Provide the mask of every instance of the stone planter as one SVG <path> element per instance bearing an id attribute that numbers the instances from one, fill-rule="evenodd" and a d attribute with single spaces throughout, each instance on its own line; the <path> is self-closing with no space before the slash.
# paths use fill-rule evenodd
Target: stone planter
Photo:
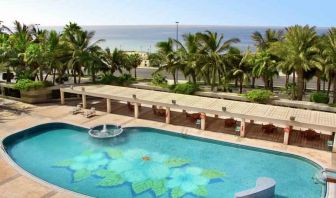
<path id="1" fill-rule="evenodd" d="M 21 91 L 21 100 L 28 103 L 32 104 L 39 103 L 47 102 L 48 100 L 52 98 L 52 90 L 51 90 L 47 88 L 42 88 L 44 89 L 33 90 L 25 91 Z"/>

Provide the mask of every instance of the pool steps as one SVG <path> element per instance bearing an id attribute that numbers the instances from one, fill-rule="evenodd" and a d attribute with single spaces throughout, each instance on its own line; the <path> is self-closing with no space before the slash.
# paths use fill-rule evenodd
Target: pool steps
<path id="1" fill-rule="evenodd" d="M 275 197 L 275 189 L 276 183 L 274 179 L 266 177 L 259 177 L 256 182 L 256 187 L 243 191 L 235 193 L 235 198 L 271 198 Z"/>

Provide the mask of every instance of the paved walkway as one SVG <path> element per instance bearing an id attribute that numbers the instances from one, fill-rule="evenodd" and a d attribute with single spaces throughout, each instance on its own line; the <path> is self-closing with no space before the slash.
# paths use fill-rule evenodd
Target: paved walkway
<path id="1" fill-rule="evenodd" d="M 165 124 L 163 121 L 164 118 L 153 116 L 153 120 L 148 120 L 146 116 L 151 116 L 151 110 L 144 107 L 139 119 L 133 119 L 133 113 L 128 110 L 123 105 L 115 106 L 115 114 L 108 114 L 102 111 L 98 111 L 98 116 L 89 119 L 85 118 L 81 115 L 71 115 L 70 112 L 76 102 L 68 103 L 70 106 L 61 106 L 57 104 L 45 104 L 36 106 L 32 105 L 27 105 L 16 102 L 10 106 L 11 111 L 0 109 L 0 139 L 16 131 L 35 125 L 53 121 L 68 122 L 89 127 L 95 125 L 110 122 L 127 126 L 142 126 L 155 127 L 163 129 L 196 136 L 213 139 L 245 145 L 255 146 L 280 151 L 288 152 L 301 155 L 313 160 L 328 168 L 336 168 L 335 154 L 329 152 L 313 149 L 300 147 L 273 142 L 255 139 L 243 138 L 230 134 L 230 128 L 227 133 L 221 133 L 207 130 L 203 131 L 192 127 L 189 122 L 189 126 L 182 126 L 187 123 L 186 119 L 180 119 L 180 112 L 174 113 L 173 124 Z M 0 197 L 5 198 L 36 198 L 45 198 L 49 197 L 56 198 L 78 197 L 79 196 L 65 190 L 60 189 L 32 178 L 26 173 L 19 168 L 10 164 L 4 153 L 1 150 L 0 171 Z M 93 105 L 99 106 L 100 105 L 105 106 L 98 101 L 93 101 Z M 219 122 L 214 119 L 213 123 Z M 146 119 L 141 119 L 143 115 Z M 178 120 L 183 120 L 181 124 Z"/>

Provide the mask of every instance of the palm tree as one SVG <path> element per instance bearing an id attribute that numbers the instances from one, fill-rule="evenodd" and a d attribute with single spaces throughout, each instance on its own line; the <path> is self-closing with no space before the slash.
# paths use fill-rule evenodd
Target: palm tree
<path id="1" fill-rule="evenodd" d="M 257 77 L 261 77 L 264 83 L 265 88 L 270 90 L 273 91 L 273 77 L 278 74 L 278 69 L 277 71 L 276 64 L 277 62 L 275 57 L 267 51 L 263 50 L 264 51 L 259 51 L 255 53 L 255 55 L 250 58 L 249 62 L 253 65 L 252 74 Z"/>
<path id="2" fill-rule="evenodd" d="M 199 40 L 197 36 L 197 35 L 188 33 L 190 34 L 187 34 L 183 35 L 184 44 L 183 44 L 179 41 L 175 40 L 175 41 L 179 47 L 178 46 L 180 56 L 182 61 L 181 62 L 182 71 L 186 77 L 191 75 L 192 81 L 195 85 L 197 80 L 196 78 L 200 68 L 198 67 L 199 65 Z"/>
<path id="3" fill-rule="evenodd" d="M 234 48 L 230 49 L 227 57 L 229 58 L 228 62 L 231 68 L 230 72 L 230 76 L 234 77 L 233 78 L 238 80 L 239 84 L 239 93 L 242 93 L 243 91 L 243 85 L 245 81 L 248 81 L 251 74 L 252 67 L 250 63 L 249 62 L 249 56 L 250 56 L 249 52 L 247 52 L 244 54 L 242 54 L 240 50 L 237 48 Z"/>
<path id="4" fill-rule="evenodd" d="M 330 82 L 333 82 L 333 103 L 336 103 L 336 28 L 331 28 L 325 37 L 324 44 L 323 53 L 325 60 L 325 73 L 328 80 Z M 332 83 L 330 83 L 328 87 L 328 92 L 329 94 L 330 84 Z"/>
<path id="5" fill-rule="evenodd" d="M 286 33 L 283 42 L 279 42 L 273 46 L 276 54 L 281 57 L 280 67 L 293 68 L 297 74 L 297 99 L 302 101 L 304 89 L 304 72 L 309 70 L 314 67 L 320 68 L 319 64 L 317 60 L 317 52 L 316 44 L 318 40 L 318 37 L 314 27 L 296 25 L 288 28 L 286 28 Z"/>
<path id="6" fill-rule="evenodd" d="M 128 65 L 130 69 L 134 69 L 134 76 L 136 80 L 137 77 L 137 67 L 141 64 L 142 60 L 142 57 L 137 53 L 133 53 L 135 54 L 131 54 L 127 55 L 127 65 Z"/>
<path id="7" fill-rule="evenodd" d="M 251 37 L 254 42 L 255 40 L 255 44 L 258 50 L 266 50 L 270 48 L 272 44 L 272 43 L 277 42 L 282 40 L 283 36 L 283 35 L 282 31 L 278 31 L 270 29 L 267 29 L 264 35 L 258 31 L 254 32 Z"/>
<path id="8" fill-rule="evenodd" d="M 103 55 L 102 60 L 106 66 L 106 68 L 102 70 L 106 71 L 110 71 L 112 75 L 117 71 L 122 74 L 122 70 L 125 65 L 126 55 L 123 51 L 116 48 L 111 52 L 112 51 L 108 48 L 106 48 Z"/>
<path id="9" fill-rule="evenodd" d="M 227 53 L 230 48 L 232 48 L 232 44 L 239 42 L 240 40 L 236 38 L 228 39 L 230 40 L 223 41 L 224 35 L 217 36 L 219 34 L 208 31 L 204 33 L 197 33 L 200 43 L 200 57 L 203 61 L 201 70 L 205 78 L 206 82 L 211 84 L 211 90 L 214 90 L 216 83 L 221 81 L 222 75 L 226 73 L 225 65 L 223 63 L 223 56 Z"/>
<path id="10" fill-rule="evenodd" d="M 169 37 L 168 41 L 164 41 L 157 43 L 156 47 L 158 48 L 158 53 L 160 57 L 162 65 L 161 64 L 160 68 L 156 71 L 159 72 L 164 69 L 165 70 L 170 73 L 173 77 L 174 83 L 175 85 L 177 82 L 176 75 L 175 75 L 177 70 L 180 65 L 179 58 L 176 52 L 175 50 L 174 52 L 174 40 L 170 38 Z"/>
<path id="11" fill-rule="evenodd" d="M 80 83 L 81 78 L 82 74 L 82 68 L 86 63 L 86 62 L 90 60 L 90 56 L 91 50 L 92 50 L 96 47 L 99 42 L 104 41 L 102 40 L 98 40 L 94 42 L 91 41 L 95 33 L 93 32 L 83 31 L 79 30 L 75 30 L 67 31 L 65 28 L 63 36 L 66 41 L 67 41 L 72 52 L 72 56 L 68 63 L 69 68 L 72 68 L 74 77 L 74 81 L 76 84 L 76 77 L 78 73 L 78 82 Z"/>

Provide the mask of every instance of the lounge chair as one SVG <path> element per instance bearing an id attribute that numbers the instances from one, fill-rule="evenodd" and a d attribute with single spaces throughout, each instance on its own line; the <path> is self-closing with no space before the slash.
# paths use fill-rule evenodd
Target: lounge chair
<path id="1" fill-rule="evenodd" d="M 134 111 L 134 105 L 129 102 L 127 102 L 128 109 L 131 111 Z M 141 103 L 139 106 L 139 110 L 141 110 Z"/>
<path id="2" fill-rule="evenodd" d="M 311 129 L 309 129 L 305 131 L 304 132 L 305 139 L 306 137 L 308 140 L 312 140 L 316 139 L 320 137 L 320 134 L 315 131 Z"/>
<path id="3" fill-rule="evenodd" d="M 74 116 L 75 115 L 79 113 L 82 113 L 81 105 L 77 105 L 76 108 L 75 106 L 71 112 Z"/>
<path id="4" fill-rule="evenodd" d="M 157 108 L 157 106 L 155 105 L 153 105 L 152 108 L 154 114 L 160 116 L 165 116 L 166 114 L 166 110 L 162 108 Z"/>
<path id="5" fill-rule="evenodd" d="M 262 125 L 262 131 L 265 133 L 273 133 L 276 128 L 273 124 L 268 124 L 266 125 Z"/>
<path id="6" fill-rule="evenodd" d="M 96 115 L 96 111 L 94 107 L 92 107 L 92 108 L 84 113 L 84 115 L 87 119 L 88 118 L 92 117 Z"/>
<path id="7" fill-rule="evenodd" d="M 201 114 L 199 113 L 191 113 L 193 114 L 186 113 L 186 117 L 190 119 L 190 120 L 194 122 L 199 119 L 201 119 Z"/>
<path id="8" fill-rule="evenodd" d="M 225 127 L 229 127 L 230 128 L 235 126 L 237 122 L 237 121 L 232 118 L 227 118 L 229 119 L 224 119 L 224 125 Z"/>

